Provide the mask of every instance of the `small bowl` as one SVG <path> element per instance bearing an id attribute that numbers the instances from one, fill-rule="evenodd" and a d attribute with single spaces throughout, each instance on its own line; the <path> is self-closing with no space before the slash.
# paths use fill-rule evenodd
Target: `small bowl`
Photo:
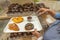
<path id="1" fill-rule="evenodd" d="M 28 17 L 27 18 L 28 21 L 32 21 L 32 17 L 30 16 Z"/>

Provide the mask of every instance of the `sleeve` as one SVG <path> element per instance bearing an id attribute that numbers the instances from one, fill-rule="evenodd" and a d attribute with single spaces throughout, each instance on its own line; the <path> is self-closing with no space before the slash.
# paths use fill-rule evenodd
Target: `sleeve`
<path id="1" fill-rule="evenodd" d="M 50 28 L 48 28 L 48 29 L 44 34 L 43 38 L 45 39 L 43 40 L 56 40 L 54 39 L 59 40 L 60 40 L 60 37 L 59 39 L 60 35 L 58 30 L 60 30 L 60 20 L 57 20 L 54 24 L 53 22 L 53 26 L 52 24 Z"/>
<path id="2" fill-rule="evenodd" d="M 38 40 L 42 40 L 44 38 L 42 36 L 37 39 Z"/>
<path id="3" fill-rule="evenodd" d="M 58 12 L 55 13 L 57 14 L 53 17 L 57 18 L 60 18 L 60 13 Z"/>

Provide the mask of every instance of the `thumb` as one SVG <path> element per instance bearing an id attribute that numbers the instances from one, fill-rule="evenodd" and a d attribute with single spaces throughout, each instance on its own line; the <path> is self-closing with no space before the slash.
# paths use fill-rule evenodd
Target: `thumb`
<path id="1" fill-rule="evenodd" d="M 33 29 L 35 30 L 31 33 L 34 34 L 37 32 L 37 29 Z"/>
<path id="2" fill-rule="evenodd" d="M 37 32 L 37 29 L 34 29 L 34 32 Z"/>

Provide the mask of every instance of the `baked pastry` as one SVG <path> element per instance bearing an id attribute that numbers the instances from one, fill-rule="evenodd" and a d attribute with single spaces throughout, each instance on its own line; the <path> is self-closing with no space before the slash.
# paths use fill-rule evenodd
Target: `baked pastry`
<path id="1" fill-rule="evenodd" d="M 16 23 L 20 23 L 23 22 L 23 18 L 21 17 L 16 17 L 11 20 Z"/>
<path id="2" fill-rule="evenodd" d="M 18 26 L 14 23 L 10 24 L 9 23 L 9 28 L 10 30 L 19 31 L 19 30 Z"/>
<path id="3" fill-rule="evenodd" d="M 32 30 L 34 27 L 35 26 L 31 23 L 27 23 L 25 27 L 26 30 Z"/>

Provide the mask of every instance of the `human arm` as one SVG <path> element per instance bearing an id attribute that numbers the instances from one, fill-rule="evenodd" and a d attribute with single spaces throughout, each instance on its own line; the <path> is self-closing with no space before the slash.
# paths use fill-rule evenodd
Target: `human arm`
<path id="1" fill-rule="evenodd" d="M 56 12 L 55 16 L 53 16 L 57 19 L 60 19 L 60 12 Z"/>
<path id="2" fill-rule="evenodd" d="M 48 9 L 44 8 L 40 8 L 37 12 L 39 15 L 39 16 L 46 13 L 47 11 L 51 16 L 55 16 L 55 11 Z"/>

